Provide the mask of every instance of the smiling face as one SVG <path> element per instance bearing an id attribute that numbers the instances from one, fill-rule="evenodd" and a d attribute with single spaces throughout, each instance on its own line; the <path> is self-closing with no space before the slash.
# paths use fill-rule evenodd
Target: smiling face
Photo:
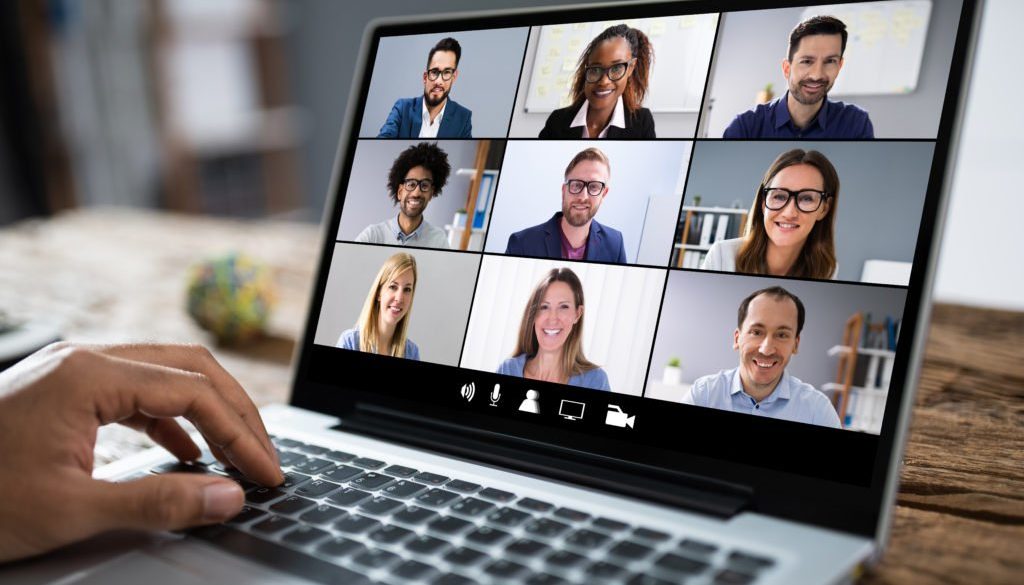
<path id="1" fill-rule="evenodd" d="M 439 51 L 434 53 L 426 70 L 423 74 L 424 99 L 428 107 L 435 107 L 441 104 L 448 96 L 454 83 L 458 77 L 457 62 L 455 53 L 451 51 Z M 431 80 L 427 72 L 433 69 L 444 72 L 447 68 L 454 71 L 451 77 L 447 82 L 439 75 L 436 80 Z"/>
<path id="2" fill-rule="evenodd" d="M 752 299 L 748 307 L 747 315 L 741 327 L 734 332 L 734 348 L 738 351 L 740 360 L 739 371 L 744 388 L 752 396 L 766 397 L 779 382 L 792 355 L 797 353 L 799 342 L 798 329 L 798 310 L 794 301 L 789 298 L 762 294 Z"/>
<path id="3" fill-rule="evenodd" d="M 581 227 L 588 224 L 596 214 L 609 191 L 607 184 L 609 180 L 609 172 L 607 166 L 600 161 L 582 160 L 565 176 L 565 180 L 598 181 L 606 183 L 606 187 L 599 196 L 590 196 L 586 187 L 579 194 L 574 194 L 569 191 L 568 185 L 562 184 L 562 208 L 563 216 L 568 224 L 575 227 Z"/>
<path id="4" fill-rule="evenodd" d="M 582 315 L 583 307 L 576 305 L 572 289 L 566 282 L 556 281 L 549 285 L 543 295 L 534 317 L 534 331 L 541 351 L 553 351 L 560 350 L 568 338 L 573 327 Z"/>
<path id="5" fill-rule="evenodd" d="M 598 82 L 584 84 L 584 95 L 588 102 L 588 107 L 593 110 L 611 110 L 625 90 L 635 65 L 632 61 L 633 56 L 628 41 L 621 37 L 614 37 L 598 44 L 589 56 L 586 63 L 586 67 L 597 66 L 608 68 L 618 64 L 628 64 L 624 76 L 616 81 L 612 81 L 607 74 L 602 75 Z"/>
<path id="6" fill-rule="evenodd" d="M 433 181 L 433 176 L 430 170 L 422 166 L 415 166 L 407 172 L 396 192 L 396 196 L 399 206 L 400 213 L 410 220 L 416 220 L 423 214 L 434 194 L 433 186 L 424 192 L 418 186 L 411 190 L 405 188 L 404 181 L 412 179 L 419 181 L 425 179 Z"/>
<path id="7" fill-rule="evenodd" d="M 389 281 L 383 283 L 379 293 L 380 315 L 380 324 L 387 328 L 394 328 L 408 312 L 412 302 L 415 284 L 415 280 L 412 270 L 405 270 Z"/>
<path id="8" fill-rule="evenodd" d="M 784 248 L 799 247 L 803 246 L 816 223 L 828 215 L 829 201 L 823 201 L 816 212 L 804 212 L 799 210 L 795 198 L 791 198 L 781 210 L 769 210 L 762 201 L 761 205 L 764 216 L 764 228 L 769 240 L 769 246 L 776 246 Z M 804 189 L 824 190 L 824 180 L 820 171 L 810 164 L 798 164 L 783 168 L 769 181 L 768 188 L 783 188 L 795 191 Z"/>
<path id="9" fill-rule="evenodd" d="M 838 34 L 820 34 L 807 36 L 801 39 L 792 59 L 783 61 L 782 67 L 783 73 L 788 82 L 790 94 L 797 102 L 806 105 L 813 105 L 821 103 L 833 85 L 843 64 L 842 51 L 842 37 Z"/>

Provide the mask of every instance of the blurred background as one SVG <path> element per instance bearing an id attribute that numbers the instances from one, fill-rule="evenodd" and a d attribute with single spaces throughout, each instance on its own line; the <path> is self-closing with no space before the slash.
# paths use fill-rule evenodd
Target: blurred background
<path id="1" fill-rule="evenodd" d="M 469 10 L 481 6 L 474 0 L 423 2 L 396 0 L 357 4 L 318 0 L 153 0 L 134 2 L 111 0 L 23 0 L 0 3 L 0 227 L 34 217 L 49 217 L 67 210 L 111 206 L 235 218 L 269 218 L 315 223 L 321 218 L 363 29 L 373 17 Z M 1009 104 L 1024 88 L 1016 69 L 1015 24 L 1024 19 L 1024 4 L 1011 0 L 990 0 L 987 4 L 940 265 L 937 292 L 938 300 L 988 307 L 1024 310 L 1024 247 L 1014 236 L 1016 192 L 1024 176 L 1016 155 L 1024 150 L 1024 111 Z M 545 0 L 496 0 L 487 7 L 503 8 L 547 5 Z"/>

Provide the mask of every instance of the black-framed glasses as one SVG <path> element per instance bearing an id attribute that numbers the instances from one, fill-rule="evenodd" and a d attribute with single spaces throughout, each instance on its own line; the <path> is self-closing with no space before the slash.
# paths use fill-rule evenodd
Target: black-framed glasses
<path id="1" fill-rule="evenodd" d="M 762 187 L 761 191 L 764 200 L 764 204 L 767 209 L 775 211 L 780 210 L 787 206 L 790 200 L 795 198 L 797 207 L 801 212 L 813 212 L 818 210 L 826 199 L 830 197 L 829 193 L 823 191 L 811 189 L 793 190 L 775 187 Z"/>
<path id="2" fill-rule="evenodd" d="M 427 70 L 427 76 L 431 81 L 437 80 L 439 76 L 443 81 L 447 81 L 451 80 L 456 70 L 453 68 L 448 68 L 442 69 L 432 68 Z"/>
<path id="3" fill-rule="evenodd" d="M 630 65 L 637 59 L 635 57 L 626 62 L 614 64 L 608 67 L 603 67 L 595 65 L 589 66 L 585 68 L 584 76 L 587 83 L 596 83 L 600 81 L 603 76 L 607 75 L 610 81 L 618 81 L 624 77 Z"/>
<path id="4" fill-rule="evenodd" d="M 594 197 L 600 196 L 603 193 L 607 183 L 600 181 L 586 181 L 573 179 L 569 179 L 563 182 L 567 187 L 569 192 L 575 195 L 581 193 L 586 187 L 587 195 Z"/>
<path id="5" fill-rule="evenodd" d="M 430 179 L 421 179 L 419 180 L 411 178 L 403 180 L 402 184 L 405 189 L 410 192 L 414 190 L 418 187 L 421 192 L 427 192 L 431 190 L 433 186 L 433 181 Z"/>

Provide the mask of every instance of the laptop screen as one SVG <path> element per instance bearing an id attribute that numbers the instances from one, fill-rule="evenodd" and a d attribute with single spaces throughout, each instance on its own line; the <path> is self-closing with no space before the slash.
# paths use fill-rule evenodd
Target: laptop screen
<path id="1" fill-rule="evenodd" d="M 336 172 L 336 197 L 298 378 L 296 404 L 347 414 L 368 407 L 502 436 L 518 437 L 662 467 L 701 470 L 733 465 L 825 480 L 832 485 L 877 489 L 890 454 L 922 294 L 962 67 L 955 48 L 966 43 L 961 0 L 897 0 L 840 4 L 721 2 L 618 6 L 378 26 L 371 34 Z"/>

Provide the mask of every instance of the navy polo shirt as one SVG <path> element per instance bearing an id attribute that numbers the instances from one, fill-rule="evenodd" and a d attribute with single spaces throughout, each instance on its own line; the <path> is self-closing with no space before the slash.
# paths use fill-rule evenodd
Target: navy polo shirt
<path id="1" fill-rule="evenodd" d="M 777 138 L 782 139 L 796 138 L 809 139 L 874 139 L 873 128 L 867 112 L 856 105 L 825 99 L 816 117 L 803 129 L 797 128 L 792 122 L 786 103 L 788 92 L 779 98 L 736 116 L 725 131 L 723 137 L 727 139 Z"/>

